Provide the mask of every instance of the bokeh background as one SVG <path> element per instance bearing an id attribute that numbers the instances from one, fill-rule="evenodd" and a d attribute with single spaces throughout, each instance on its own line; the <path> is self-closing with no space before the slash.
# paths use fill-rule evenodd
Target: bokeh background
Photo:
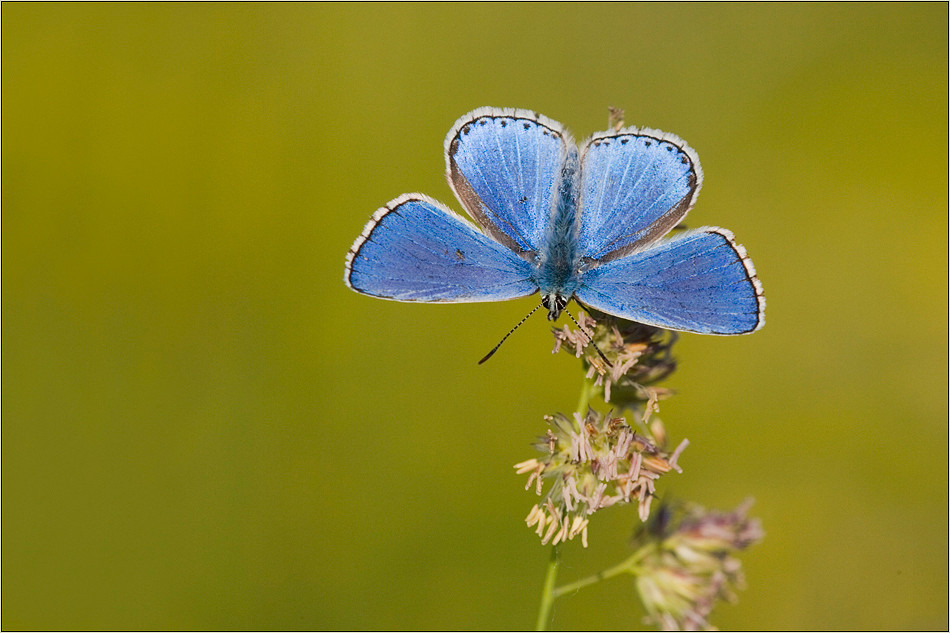
<path id="1" fill-rule="evenodd" d="M 719 607 L 711 621 L 725 629 L 945 629 L 948 625 L 948 10 L 947 4 L 670 5 L 2 4 L 2 625 L 4 629 L 502 629 L 533 627 L 548 550 L 522 522 L 534 499 L 510 466 L 530 457 L 545 414 L 574 408 L 580 383 L 579 364 L 567 355 L 552 356 L 549 324 L 536 315 L 483 367 L 474 363 L 535 304 L 536 298 L 496 304 L 413 306 L 353 294 L 342 283 L 344 255 L 374 210 L 402 192 L 423 191 L 460 209 L 443 178 L 442 140 L 456 118 L 482 105 L 533 108 L 567 125 L 580 138 L 606 127 L 607 106 L 625 107 L 628 123 L 676 132 L 698 151 L 707 179 L 689 223 L 733 229 L 753 258 L 768 296 L 767 327 L 747 338 L 681 336 L 678 372 L 666 383 L 679 394 L 660 408 L 671 436 L 692 441 L 663 492 L 722 509 L 753 496 L 768 537 L 743 556 L 749 583 L 738 604 Z M 555 628 L 637 629 L 643 616 L 630 579 L 613 579 L 555 603 Z M 625 557 L 636 513 L 627 506 L 594 516 L 590 548 L 564 547 L 563 582 L 593 573 Z"/>

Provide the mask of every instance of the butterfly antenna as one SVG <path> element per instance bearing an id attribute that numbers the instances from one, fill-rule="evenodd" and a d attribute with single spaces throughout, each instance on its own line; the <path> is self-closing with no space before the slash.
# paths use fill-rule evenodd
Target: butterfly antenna
<path id="1" fill-rule="evenodd" d="M 596 344 L 593 339 L 590 333 L 578 323 L 573 316 L 565 309 L 564 311 L 570 318 L 578 328 L 581 331 L 586 335 L 590 343 L 594 348 L 605 363 L 606 363 L 607 367 L 612 369 L 613 366 Z"/>
<path id="2" fill-rule="evenodd" d="M 478 364 L 482 364 L 488 360 L 496 352 L 509 336 L 543 305 L 543 303 L 537 306 L 533 309 L 516 325 L 507 333 L 495 347 L 478 362 Z"/>

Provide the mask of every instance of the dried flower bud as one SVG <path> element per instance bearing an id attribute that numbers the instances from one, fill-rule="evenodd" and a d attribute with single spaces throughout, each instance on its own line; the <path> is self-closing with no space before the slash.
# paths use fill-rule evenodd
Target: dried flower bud
<path id="1" fill-rule="evenodd" d="M 667 377 L 677 366 L 670 349 L 677 339 L 677 333 L 592 311 L 596 319 L 581 312 L 578 316 L 579 329 L 572 329 L 569 324 L 553 331 L 556 339 L 554 351 L 570 351 L 585 363 L 588 379 L 596 376 L 595 384 L 603 387 L 605 400 L 621 408 L 644 411 L 646 417 L 658 401 L 671 395 L 671 390 L 649 386 Z M 596 349 L 598 348 L 610 362 L 609 368 Z"/>
<path id="2" fill-rule="evenodd" d="M 648 614 L 647 621 L 668 630 L 713 630 L 707 619 L 718 600 L 736 602 L 736 590 L 744 588 L 744 578 L 740 562 L 734 554 L 761 540 L 764 535 L 758 520 L 747 518 L 746 514 L 751 504 L 750 499 L 731 512 L 709 511 L 695 505 L 663 506 L 648 524 L 640 529 L 636 540 L 639 550 L 631 559 L 631 572 L 637 575 L 636 586 Z"/>

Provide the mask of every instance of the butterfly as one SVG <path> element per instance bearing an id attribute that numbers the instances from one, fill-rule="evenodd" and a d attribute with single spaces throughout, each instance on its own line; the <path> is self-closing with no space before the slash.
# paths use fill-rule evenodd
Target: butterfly
<path id="1" fill-rule="evenodd" d="M 647 128 L 628 127 L 596 133 L 578 147 L 561 124 L 535 112 L 521 109 L 482 107 L 463 116 L 451 127 L 444 144 L 448 183 L 475 225 L 440 203 L 420 193 L 403 194 L 376 211 L 346 256 L 344 281 L 352 290 L 379 298 L 411 302 L 473 302 L 511 300 L 538 292 L 551 320 L 556 320 L 572 298 L 600 312 L 662 328 L 706 334 L 732 335 L 752 332 L 764 326 L 765 297 L 751 261 L 728 229 L 707 226 L 662 239 L 682 221 L 695 202 L 704 178 L 696 152 L 677 136 Z"/>

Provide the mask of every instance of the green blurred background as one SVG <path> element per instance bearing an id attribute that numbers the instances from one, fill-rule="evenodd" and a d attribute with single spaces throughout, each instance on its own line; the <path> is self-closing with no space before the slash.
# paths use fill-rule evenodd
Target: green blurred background
<path id="1" fill-rule="evenodd" d="M 2 4 L 2 319 L 2 625 L 4 629 L 531 628 L 548 552 L 522 521 L 534 500 L 510 466 L 529 457 L 544 414 L 573 409 L 580 385 L 579 365 L 567 355 L 552 356 L 548 323 L 535 316 L 483 367 L 474 363 L 535 304 L 536 298 L 496 304 L 413 306 L 356 295 L 342 283 L 344 255 L 374 210 L 403 192 L 422 191 L 459 208 L 443 178 L 442 139 L 457 117 L 482 105 L 533 108 L 568 126 L 580 138 L 605 127 L 608 105 L 625 107 L 628 123 L 676 132 L 698 150 L 707 179 L 689 225 L 721 225 L 734 231 L 754 259 L 768 297 L 767 327 L 748 338 L 681 336 L 678 372 L 666 383 L 679 393 L 660 410 L 672 437 L 692 440 L 665 492 L 723 509 L 753 495 L 768 537 L 743 556 L 749 585 L 736 606 L 720 606 L 711 620 L 724 629 L 939 629 L 948 627 L 948 62 L 947 4 L 670 5 Z M 631 579 L 615 579 L 556 602 L 553 626 L 574 629 L 638 628 L 642 615 Z M 598 571 L 625 556 L 636 512 L 624 506 L 594 516 L 590 548 L 565 547 L 562 582 Z"/>

